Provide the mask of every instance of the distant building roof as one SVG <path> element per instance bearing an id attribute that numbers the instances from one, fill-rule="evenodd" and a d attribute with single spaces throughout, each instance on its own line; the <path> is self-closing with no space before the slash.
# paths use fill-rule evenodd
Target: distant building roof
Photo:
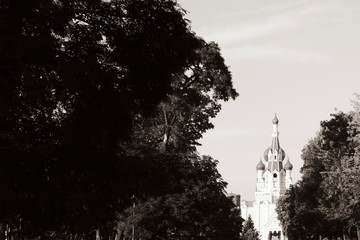
<path id="1" fill-rule="evenodd" d="M 248 207 L 253 207 L 253 205 L 254 201 L 249 201 L 243 200 L 242 202 L 241 200 L 241 205 L 246 205 Z"/>

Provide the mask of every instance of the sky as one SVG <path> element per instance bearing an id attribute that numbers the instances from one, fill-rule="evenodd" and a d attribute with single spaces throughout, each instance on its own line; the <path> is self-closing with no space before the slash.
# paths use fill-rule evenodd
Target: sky
<path id="1" fill-rule="evenodd" d="M 225 61 L 232 73 L 234 86 L 240 95 L 235 101 L 224 102 L 221 113 L 212 121 L 216 127 L 205 133 L 201 142 L 202 146 L 198 148 L 199 154 L 212 156 L 219 161 L 218 169 L 224 180 L 229 183 L 226 191 L 239 194 L 242 200 L 255 200 L 256 166 L 265 149 L 271 145 L 272 120 L 276 112 L 279 120 L 280 144 L 287 154 L 294 167 L 292 174 L 294 183 L 301 179 L 300 169 L 303 164 L 301 157 L 301 150 L 320 128 L 320 121 L 330 119 L 330 114 L 339 111 L 349 112 L 352 108 L 351 101 L 354 97 L 353 93 L 360 91 L 360 1 L 356 0 L 229 0 L 178 0 L 179 5 L 187 11 L 185 18 L 190 19 L 191 30 L 208 42 L 213 41 L 218 43 Z"/>

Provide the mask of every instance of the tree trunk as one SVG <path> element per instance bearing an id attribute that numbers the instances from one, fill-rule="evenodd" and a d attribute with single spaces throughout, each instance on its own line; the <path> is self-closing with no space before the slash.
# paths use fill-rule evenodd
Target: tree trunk
<path id="1" fill-rule="evenodd" d="M 96 229 L 96 240 L 100 240 L 100 233 L 99 229 Z"/>
<path id="2" fill-rule="evenodd" d="M 349 228 L 348 226 L 347 232 L 347 236 L 349 240 L 353 239 L 352 238 L 351 230 L 352 226 L 350 226 Z"/>
<path id="3" fill-rule="evenodd" d="M 5 238 L 5 231 L 4 224 L 2 223 L 0 223 L 0 240 L 4 240 Z"/>
<path id="4" fill-rule="evenodd" d="M 120 240 L 120 235 L 118 231 L 117 231 L 115 235 L 114 240 Z"/>
<path id="5" fill-rule="evenodd" d="M 357 233 L 357 239 L 360 240 L 360 228 L 358 227 L 356 227 Z"/>

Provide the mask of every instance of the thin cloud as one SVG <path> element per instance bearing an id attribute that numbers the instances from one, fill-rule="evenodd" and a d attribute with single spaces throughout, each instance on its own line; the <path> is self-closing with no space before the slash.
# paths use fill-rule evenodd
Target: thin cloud
<path id="1" fill-rule="evenodd" d="M 257 128 L 240 128 L 242 127 L 234 128 L 234 127 L 230 129 L 219 129 L 215 132 L 216 131 L 210 131 L 206 133 L 207 138 L 211 139 L 211 138 L 215 139 L 222 138 L 243 137 L 249 137 L 254 135 L 255 134 L 260 133 L 260 130 Z"/>
<path id="2" fill-rule="evenodd" d="M 290 21 L 284 21 L 280 19 L 279 20 L 259 23 L 252 24 L 246 25 L 233 26 L 232 28 L 222 32 L 214 32 L 207 37 L 214 40 L 222 44 L 228 44 L 237 43 L 241 41 L 245 41 L 264 36 L 269 34 L 273 34 L 279 31 L 286 29 L 290 29 L 295 26 L 294 22 Z"/>
<path id="3" fill-rule="evenodd" d="M 314 9 L 292 10 L 284 13 L 278 14 L 274 14 L 270 16 L 259 16 L 258 20 L 254 21 L 249 21 L 242 23 L 232 25 L 225 30 L 221 29 L 216 30 L 211 33 L 208 37 L 220 43 L 225 44 L 239 43 L 240 42 L 247 41 L 284 31 L 294 30 L 298 26 L 301 24 L 303 19 L 316 10 L 315 7 Z"/>
<path id="4" fill-rule="evenodd" d="M 224 51 L 224 55 L 225 55 L 232 59 L 237 60 L 254 60 L 278 62 L 297 63 L 327 63 L 331 62 L 332 58 L 331 56 L 319 53 L 316 53 L 304 50 L 288 48 L 280 47 L 269 46 L 253 45 L 254 46 L 249 46 L 234 48 L 229 51 Z"/>
<path id="5" fill-rule="evenodd" d="M 239 12 L 238 21 L 230 25 L 223 24 L 223 21 L 230 21 L 223 16 L 222 21 L 218 21 L 219 26 L 227 26 L 220 28 L 213 26 L 213 30 L 207 33 L 207 38 L 215 41 L 219 43 L 221 47 L 228 50 L 223 52 L 225 56 L 238 60 L 254 59 L 254 60 L 301 63 L 330 63 L 334 58 L 334 56 L 325 52 L 326 47 L 336 46 L 337 40 L 340 36 L 334 34 L 331 28 L 326 27 L 325 19 L 332 20 L 338 27 L 341 23 L 341 18 L 348 18 L 357 12 L 353 9 L 358 9 L 359 4 L 340 4 L 335 1 L 324 2 L 315 0 L 304 0 L 293 4 L 286 1 L 278 1 L 273 4 L 267 5 L 255 11 L 248 11 L 252 13 L 251 18 L 246 9 Z M 344 16 L 345 11 L 348 10 L 348 14 Z M 313 48 L 318 44 L 319 49 Z M 320 45 L 321 42 L 325 42 L 325 45 Z"/>
<path id="6" fill-rule="evenodd" d="M 200 32 L 206 32 L 206 38 L 218 42 L 222 45 L 242 44 L 247 41 L 260 40 L 273 35 L 278 34 L 296 32 L 298 28 L 311 25 L 319 18 L 324 20 L 324 14 L 330 20 L 335 17 L 348 17 L 342 13 L 347 12 L 354 15 L 355 11 L 349 11 L 352 7 L 346 4 L 339 4 L 338 2 L 330 1 L 326 3 L 314 0 L 304 0 L 295 2 L 281 1 L 260 7 L 255 10 L 251 9 L 247 9 L 221 16 L 212 24 L 201 30 Z M 360 4 L 353 4 L 355 8 Z"/>

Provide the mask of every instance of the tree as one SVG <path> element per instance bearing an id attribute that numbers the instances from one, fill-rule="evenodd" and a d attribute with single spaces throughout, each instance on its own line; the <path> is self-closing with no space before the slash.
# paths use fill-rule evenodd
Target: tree
<path id="1" fill-rule="evenodd" d="M 216 169 L 216 162 L 207 157 L 200 158 L 195 151 L 198 140 L 204 132 L 213 127 L 210 121 L 220 110 L 220 100 L 226 101 L 238 95 L 231 82 L 231 75 L 221 56 L 219 47 L 214 42 L 207 43 L 201 40 L 203 44 L 196 50 L 194 61 L 190 61 L 182 73 L 175 76 L 172 85 L 173 91 L 168 94 L 168 98 L 160 103 L 155 114 L 150 116 L 137 115 L 134 136 L 126 147 L 129 155 L 144 156 L 149 162 L 149 156 L 154 155 L 153 159 L 160 164 L 151 164 L 156 166 L 157 170 L 149 172 L 161 172 L 161 181 L 155 181 L 159 178 L 154 175 L 136 174 L 138 176 L 146 176 L 148 182 L 140 181 L 145 183 L 142 191 L 146 195 L 136 194 L 137 201 L 135 209 L 131 206 L 120 216 L 121 220 L 119 228 L 123 235 L 128 237 L 132 236 L 132 227 L 136 226 L 137 236 L 143 239 L 164 239 L 185 237 L 189 239 L 195 239 L 201 237 L 207 239 L 236 239 L 241 229 L 241 219 L 233 203 L 225 196 L 224 191 L 225 184 Z"/>
<path id="2" fill-rule="evenodd" d="M 231 199 L 227 198 L 224 193 L 226 184 L 222 179 L 216 168 L 217 162 L 209 157 L 204 157 L 200 158 L 193 154 L 193 157 L 182 162 L 180 170 L 178 164 L 172 173 L 177 172 L 174 181 L 170 183 L 173 189 L 166 194 L 148 199 L 137 201 L 135 207 L 131 207 L 121 216 L 122 220 L 119 224 L 119 232 L 122 232 L 124 237 L 131 238 L 134 225 L 136 230 L 136 238 L 147 239 L 215 239 L 239 239 L 242 221 L 238 209 L 236 209 Z"/>
<path id="3" fill-rule="evenodd" d="M 359 174 L 359 128 L 360 124 L 359 105 L 359 95 L 355 94 L 356 98 L 353 102 L 354 107 L 354 111 L 350 112 L 348 119 L 347 135 L 343 134 L 343 138 L 347 138 L 341 142 L 347 142 L 344 152 L 340 157 L 346 160 L 346 164 L 333 170 L 322 173 L 323 180 L 321 183 L 321 189 L 324 193 L 322 198 L 319 199 L 321 211 L 324 213 L 327 219 L 341 222 L 345 224 L 344 234 L 351 234 L 351 229 L 356 229 L 358 239 L 360 239 L 360 221 L 358 208 L 360 203 L 360 199 L 358 195 L 360 181 Z"/>
<path id="4" fill-rule="evenodd" d="M 331 114 L 332 118 L 329 120 L 320 122 L 321 128 L 316 137 L 310 140 L 303 150 L 302 157 L 304 164 L 301 170 L 303 174 L 302 179 L 296 186 L 291 187 L 279 201 L 277 209 L 280 221 L 289 239 L 316 239 L 320 236 L 325 237 L 342 236 L 345 230 L 346 223 L 339 218 L 329 217 L 328 213 L 323 206 L 325 198 L 327 198 L 328 190 L 322 186 L 326 178 L 324 174 L 327 172 L 332 172 L 336 170 L 344 169 L 349 166 L 349 163 L 354 153 L 353 131 L 349 131 L 350 122 L 352 121 L 352 114 L 347 114 L 340 112 L 335 114 Z"/>
<path id="5" fill-rule="evenodd" d="M 308 185 L 301 181 L 301 182 L 290 187 L 283 196 L 279 199 L 276 210 L 283 229 L 288 239 L 319 239 L 320 235 L 322 237 L 342 236 L 343 225 L 339 221 L 332 219 L 330 220 L 326 218 L 324 213 L 320 209 L 319 197 L 322 197 L 319 186 L 315 186 Z"/>
<path id="6" fill-rule="evenodd" d="M 0 145 L 1 160 L 0 219 L 24 236 L 36 238 L 55 231 L 82 234 L 86 234 L 116 219 L 116 212 L 127 206 L 138 184 L 130 185 L 136 177 L 123 170 L 129 168 L 130 157 L 124 154 L 123 143 L 131 138 L 135 115 L 150 115 L 158 104 L 170 93 L 174 75 L 178 74 L 194 59 L 195 51 L 201 43 L 189 29 L 187 21 L 183 17 L 184 11 L 172 0 L 152 1 L 82 1 L 6 0 L 1 2 L 0 28 L 2 35 L 0 42 L 0 66 L 2 72 L 0 78 Z"/>
<path id="7" fill-rule="evenodd" d="M 348 114 L 341 112 L 335 114 L 331 114 L 332 118 L 327 121 L 323 121 L 320 123 L 321 127 L 321 131 L 319 135 L 321 140 L 320 146 L 323 153 L 323 163 L 327 170 L 333 170 L 337 168 L 343 168 L 349 166 L 349 160 L 354 154 L 354 145 L 352 139 L 354 132 L 349 129 L 352 120 L 353 114 L 350 113 Z"/>
<path id="8" fill-rule="evenodd" d="M 360 95 L 359 93 L 355 93 L 355 98 L 352 102 L 353 106 L 354 109 L 352 113 L 353 117 L 351 122 L 350 125 L 350 129 L 348 130 L 351 130 L 352 139 L 351 139 L 354 144 L 354 147 L 353 164 L 358 167 L 360 164 L 360 115 Z"/>
<path id="9" fill-rule="evenodd" d="M 137 196 L 138 207 L 145 206 L 160 207 L 159 202 L 165 202 L 166 209 L 179 211 L 177 223 L 182 223 L 182 218 L 192 219 L 196 217 L 203 228 L 202 233 L 210 239 L 236 237 L 241 227 L 241 220 L 232 203 L 223 193 L 225 184 L 216 170 L 216 162 L 206 157 L 202 158 L 194 154 L 197 141 L 205 131 L 213 127 L 210 121 L 220 110 L 220 101 L 235 98 L 237 94 L 232 85 L 231 76 L 216 44 L 203 41 L 190 31 L 188 23 L 184 18 L 184 10 L 172 0 L 148 1 L 112 0 L 108 1 L 96 0 L 86 1 L 6 0 L 1 2 L 0 28 L 2 35 L 0 42 L 0 126 L 0 159 L 2 167 L 0 171 L 0 224 L 10 226 L 12 237 L 31 238 L 41 237 L 81 239 L 93 236 L 94 230 L 101 230 L 103 235 L 111 236 L 118 214 L 133 204 L 132 196 Z M 201 233 L 187 230 L 188 225 L 170 224 L 182 233 L 187 232 L 195 237 Z M 189 204 L 188 211 L 180 211 L 184 203 Z M 172 217 L 166 212 L 160 211 L 163 217 Z M 212 200 L 201 199 L 202 194 Z M 167 232 L 174 229 L 163 227 Z M 145 218 L 148 213 L 142 211 Z"/>
<path id="10" fill-rule="evenodd" d="M 345 234 L 350 234 L 351 227 L 355 227 L 357 230 L 357 234 L 358 240 L 360 237 L 360 214 L 359 210 L 360 202 L 360 198 L 358 192 L 360 189 L 360 180 L 359 176 L 360 170 L 359 168 L 351 168 L 340 171 L 340 169 L 336 170 L 338 171 L 327 172 L 324 177 L 324 181 L 322 183 L 322 189 L 325 193 L 323 198 L 320 201 L 320 207 L 323 213 L 325 213 L 327 219 L 334 220 L 346 223 L 345 230 L 344 228 Z"/>
<path id="11" fill-rule="evenodd" d="M 303 237 L 303 231 L 299 231 L 294 227 L 294 223 L 296 222 L 295 218 L 297 217 L 296 212 L 296 208 L 295 203 L 297 190 L 298 186 L 296 185 L 291 185 L 289 189 L 289 190 L 286 191 L 284 195 L 280 197 L 277 204 L 276 211 L 278 214 L 278 218 L 280 221 L 283 230 L 288 239 L 299 239 L 301 240 Z"/>
<path id="12" fill-rule="evenodd" d="M 171 86 L 173 90 L 163 102 L 158 106 L 156 114 L 151 117 L 139 117 L 135 137 L 137 136 L 140 145 L 145 144 L 149 144 L 153 147 L 169 152 L 173 151 L 178 152 L 192 152 L 199 143 L 198 142 L 204 132 L 214 127 L 210 120 L 215 117 L 221 108 L 220 100 L 225 101 L 236 98 L 239 95 L 233 87 L 231 75 L 220 53 L 219 47 L 213 42 L 207 43 L 199 39 L 203 44 L 196 50 L 194 61 L 189 62 L 184 71 L 174 77 L 174 81 Z"/>
<path id="13" fill-rule="evenodd" d="M 260 237 L 258 232 L 255 228 L 254 223 L 250 215 L 247 220 L 245 222 L 242 232 L 241 236 L 241 240 L 260 240 Z"/>

